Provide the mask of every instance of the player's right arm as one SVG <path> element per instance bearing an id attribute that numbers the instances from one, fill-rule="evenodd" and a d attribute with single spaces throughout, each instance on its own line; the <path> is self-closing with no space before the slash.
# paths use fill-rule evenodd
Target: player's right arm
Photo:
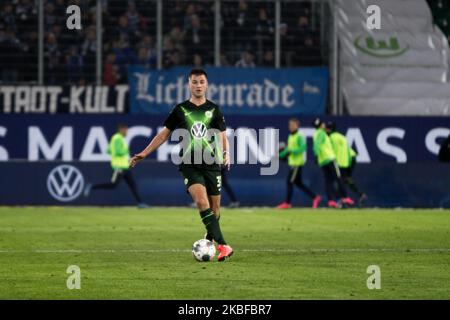
<path id="1" fill-rule="evenodd" d="M 169 115 L 164 122 L 164 128 L 156 135 L 145 149 L 139 153 L 134 155 L 130 160 L 130 167 L 134 167 L 137 163 L 146 157 L 154 151 L 170 137 L 171 133 L 181 122 L 179 114 L 179 104 L 172 109 Z"/>
<path id="2" fill-rule="evenodd" d="M 138 162 L 142 160 L 154 151 L 170 137 L 171 131 L 171 130 L 166 127 L 164 127 L 151 141 L 145 149 L 139 153 L 134 155 L 130 160 L 130 167 L 134 167 Z"/>

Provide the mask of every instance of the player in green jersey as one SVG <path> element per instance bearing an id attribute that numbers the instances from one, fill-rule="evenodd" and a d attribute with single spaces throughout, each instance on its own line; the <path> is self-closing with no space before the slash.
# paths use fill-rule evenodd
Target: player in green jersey
<path id="1" fill-rule="evenodd" d="M 360 190 L 354 181 L 352 176 L 356 165 L 356 158 L 357 154 L 350 146 L 346 137 L 342 134 L 336 130 L 336 124 L 331 121 L 327 123 L 326 128 L 328 134 L 330 138 L 331 144 L 336 156 L 336 161 L 338 165 L 342 178 L 343 182 L 354 192 L 358 195 L 359 199 L 358 202 L 361 207 L 363 203 L 367 198 L 366 194 Z"/>
<path id="2" fill-rule="evenodd" d="M 324 177 L 326 192 L 328 200 L 328 207 L 336 208 L 343 205 L 354 206 L 354 201 L 348 197 L 342 181 L 339 169 L 336 162 L 336 157 L 329 137 L 326 132 L 326 124 L 320 119 L 318 118 L 314 120 L 313 124 L 316 129 L 313 138 L 313 150 L 316 157 L 316 162 L 322 170 Z"/>
<path id="3" fill-rule="evenodd" d="M 125 138 L 129 127 L 125 124 L 119 124 L 117 128 L 117 132 L 113 135 L 109 143 L 107 151 L 111 156 L 111 160 L 110 162 L 113 173 L 110 183 L 88 184 L 84 191 L 84 196 L 88 197 L 92 190 L 102 189 L 107 190 L 115 189 L 123 179 L 126 182 L 138 204 L 138 208 L 148 208 L 147 204 L 143 202 L 137 188 L 135 181 L 131 172 L 129 169 L 129 149 L 128 144 Z"/>
<path id="4" fill-rule="evenodd" d="M 300 128 L 300 121 L 296 118 L 291 118 L 288 123 L 289 135 L 286 148 L 282 149 L 279 154 L 280 159 L 287 158 L 290 170 L 287 179 L 287 188 L 286 201 L 277 206 L 278 209 L 286 209 L 291 208 L 291 203 L 294 185 L 304 192 L 312 201 L 312 207 L 317 208 L 321 200 L 321 196 L 315 193 L 302 182 L 302 170 L 306 162 L 306 158 L 305 155 L 307 147 L 305 138 L 299 130 Z"/>
<path id="5" fill-rule="evenodd" d="M 224 261 L 233 254 L 233 249 L 227 244 L 222 233 L 219 222 L 220 215 L 221 167 L 225 166 L 229 169 L 230 164 L 226 131 L 225 119 L 217 105 L 206 99 L 206 93 L 208 86 L 207 73 L 201 69 L 192 69 L 188 76 L 191 98 L 175 106 L 165 121 L 163 130 L 157 134 L 143 151 L 133 156 L 130 162 L 131 168 L 154 151 L 167 140 L 175 129 L 180 129 L 183 147 L 181 148 L 179 170 L 184 178 L 184 182 L 188 192 L 196 204 L 207 231 L 206 238 L 217 242 L 219 252 L 218 261 Z"/>

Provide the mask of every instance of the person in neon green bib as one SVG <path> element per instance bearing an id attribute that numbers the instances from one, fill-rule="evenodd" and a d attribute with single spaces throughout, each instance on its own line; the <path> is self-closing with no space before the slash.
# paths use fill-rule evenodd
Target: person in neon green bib
<path id="1" fill-rule="evenodd" d="M 123 178 L 124 179 L 138 204 L 138 208 L 145 208 L 149 205 L 143 203 L 132 174 L 130 170 L 129 161 L 129 150 L 128 145 L 125 139 L 128 130 L 128 126 L 124 124 L 118 124 L 118 130 L 112 137 L 109 143 L 107 152 L 111 155 L 111 162 L 110 162 L 113 172 L 111 182 L 96 184 L 88 184 L 83 194 L 87 197 L 93 189 L 115 189 Z"/>
<path id="2" fill-rule="evenodd" d="M 343 183 L 341 177 L 339 169 L 336 163 L 336 156 L 329 137 L 326 132 L 326 124 L 320 119 L 318 118 L 314 120 L 313 125 L 316 129 L 313 138 L 313 150 L 316 157 L 316 161 L 323 172 L 324 176 L 326 192 L 328 200 L 328 207 L 338 208 L 344 205 L 354 206 L 354 201 L 348 197 Z"/>
<path id="3" fill-rule="evenodd" d="M 354 192 L 358 195 L 359 199 L 358 202 L 361 207 L 363 203 L 367 198 L 365 193 L 361 191 L 355 183 L 352 177 L 356 163 L 356 158 L 357 154 L 350 146 L 346 137 L 342 134 L 336 130 L 336 124 L 331 121 L 326 124 L 328 134 L 334 151 L 336 155 L 336 160 L 344 183 Z"/>
<path id="4" fill-rule="evenodd" d="M 282 150 L 279 154 L 280 159 L 287 158 L 288 160 L 288 164 L 290 168 L 287 180 L 287 193 L 285 202 L 284 202 L 277 206 L 278 209 L 286 209 L 291 208 L 291 203 L 294 185 L 295 185 L 313 200 L 312 208 L 317 208 L 322 198 L 309 189 L 302 181 L 302 169 L 306 161 L 305 157 L 306 147 L 306 141 L 303 135 L 299 130 L 300 126 L 300 121 L 296 118 L 291 118 L 288 123 L 289 132 L 290 132 L 288 139 L 287 147 Z"/>

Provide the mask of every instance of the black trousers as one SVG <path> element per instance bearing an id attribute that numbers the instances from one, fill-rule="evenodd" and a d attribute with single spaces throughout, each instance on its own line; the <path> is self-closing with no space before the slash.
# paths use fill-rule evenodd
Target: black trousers
<path id="1" fill-rule="evenodd" d="M 118 170 L 117 169 L 113 171 L 113 175 L 110 183 L 108 183 L 96 184 L 92 186 L 92 189 L 115 189 L 118 185 L 122 179 L 124 179 L 131 191 L 135 199 L 138 203 L 139 203 L 143 202 L 137 190 L 137 187 L 131 171 L 126 169 Z"/>
<path id="2" fill-rule="evenodd" d="M 348 168 L 339 168 L 342 178 L 344 181 L 348 178 L 351 178 L 356 164 L 356 160 L 355 162 L 354 158 L 351 164 Z"/>
<path id="3" fill-rule="evenodd" d="M 346 191 L 342 181 L 339 169 L 334 161 L 321 167 L 324 175 L 325 185 L 328 201 L 335 200 L 339 198 L 347 197 Z"/>
<path id="4" fill-rule="evenodd" d="M 312 199 L 316 198 L 316 194 L 303 183 L 302 178 L 302 168 L 303 167 L 300 166 L 296 167 L 291 167 L 289 174 L 287 178 L 287 190 L 286 201 L 287 203 L 291 203 L 293 193 L 293 189 L 294 185 L 304 192 Z"/>
<path id="5" fill-rule="evenodd" d="M 343 181 L 350 189 L 351 190 L 360 196 L 364 195 L 363 194 L 363 193 L 359 188 L 354 181 L 352 176 L 353 174 L 354 169 L 356 165 L 356 161 L 357 160 L 353 159 L 352 164 L 347 168 L 339 168 L 341 172 Z"/>

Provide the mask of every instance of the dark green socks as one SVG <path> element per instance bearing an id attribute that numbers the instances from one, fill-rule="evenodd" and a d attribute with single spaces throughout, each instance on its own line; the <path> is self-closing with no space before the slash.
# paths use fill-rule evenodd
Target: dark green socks
<path id="1" fill-rule="evenodd" d="M 205 226 L 207 230 L 208 236 L 212 236 L 213 239 L 220 245 L 226 245 L 226 243 L 221 231 L 218 219 L 216 219 L 214 212 L 210 208 L 208 209 L 200 212 L 200 215 Z"/>
<path id="2" fill-rule="evenodd" d="M 214 239 L 212 235 L 208 232 L 207 233 L 205 238 L 210 241 L 213 241 Z M 219 217 L 216 218 L 218 222 L 220 219 L 220 214 Z"/>

